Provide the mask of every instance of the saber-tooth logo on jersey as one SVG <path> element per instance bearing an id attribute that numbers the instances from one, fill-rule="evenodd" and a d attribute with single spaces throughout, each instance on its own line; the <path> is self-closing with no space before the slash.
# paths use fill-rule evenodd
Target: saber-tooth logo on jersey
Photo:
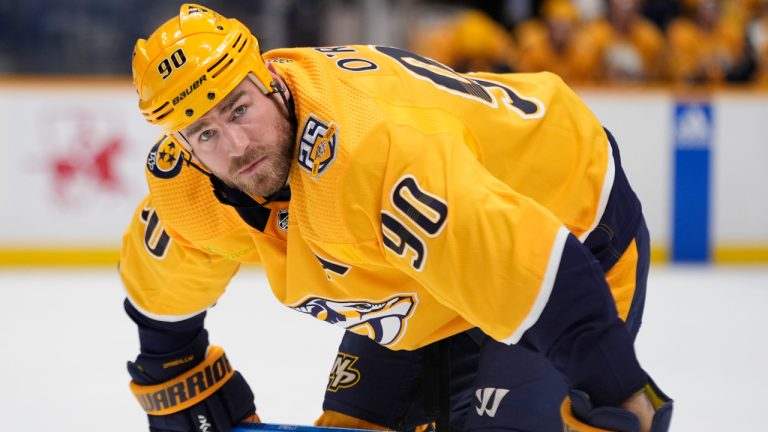
<path id="1" fill-rule="evenodd" d="M 314 115 L 310 114 L 304 126 L 301 137 L 298 154 L 298 163 L 301 168 L 309 172 L 312 178 L 316 178 L 323 174 L 335 159 L 336 155 L 337 139 L 337 127 L 335 123 L 323 121 Z"/>
<path id="2" fill-rule="evenodd" d="M 367 336 L 382 345 L 390 345 L 396 343 L 405 332 L 408 318 L 413 315 L 418 302 L 416 294 L 399 294 L 380 300 L 331 300 L 318 297 L 310 297 L 290 307 L 300 312 L 312 315 L 316 318 L 332 324 L 340 326 L 355 333 Z"/>

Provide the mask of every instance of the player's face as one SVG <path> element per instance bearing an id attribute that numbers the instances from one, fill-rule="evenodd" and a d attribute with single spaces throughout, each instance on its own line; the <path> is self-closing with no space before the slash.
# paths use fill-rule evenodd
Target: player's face
<path id="1" fill-rule="evenodd" d="M 264 95 L 249 78 L 246 78 L 220 102 L 206 114 L 180 132 L 189 143 L 195 156 L 218 177 L 228 185 L 253 195 L 264 197 L 274 193 L 284 186 L 287 180 L 293 152 L 296 131 L 292 127 L 282 99 Z"/>

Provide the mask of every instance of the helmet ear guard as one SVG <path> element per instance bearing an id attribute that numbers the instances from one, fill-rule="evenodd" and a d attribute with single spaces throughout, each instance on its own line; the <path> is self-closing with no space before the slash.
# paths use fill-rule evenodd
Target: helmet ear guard
<path id="1" fill-rule="evenodd" d="M 134 85 L 138 93 L 140 110 L 149 123 L 157 125 L 168 135 L 174 134 L 193 123 L 212 108 L 248 76 L 264 94 L 282 91 L 271 75 L 261 55 L 258 42 L 246 26 L 236 19 L 228 19 L 205 7 L 194 4 L 183 4 L 180 9 L 179 16 L 166 21 L 147 39 L 139 39 L 135 46 L 132 64 Z M 183 137 L 177 140 L 188 149 L 189 144 Z"/>

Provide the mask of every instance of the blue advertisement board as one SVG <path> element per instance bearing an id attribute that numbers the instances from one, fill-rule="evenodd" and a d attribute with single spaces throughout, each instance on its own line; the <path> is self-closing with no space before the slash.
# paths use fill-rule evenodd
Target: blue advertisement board
<path id="1" fill-rule="evenodd" d="M 711 188 L 711 157 L 713 134 L 713 107 L 707 102 L 678 102 L 675 109 L 674 136 L 674 155 L 672 261 L 677 262 L 706 262 L 710 260 L 710 210 Z"/>

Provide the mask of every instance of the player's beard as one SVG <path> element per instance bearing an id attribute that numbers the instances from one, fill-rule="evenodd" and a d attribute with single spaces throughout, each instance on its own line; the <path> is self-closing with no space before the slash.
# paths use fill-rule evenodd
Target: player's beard
<path id="1" fill-rule="evenodd" d="M 279 191 L 287 182 L 291 164 L 296 134 L 289 122 L 277 122 L 278 131 L 275 146 L 250 146 L 242 155 L 232 159 L 226 178 L 221 179 L 227 184 L 253 196 L 266 197 Z M 247 176 L 238 175 L 239 171 L 266 156 L 266 158 L 256 169 L 256 171 Z"/>

